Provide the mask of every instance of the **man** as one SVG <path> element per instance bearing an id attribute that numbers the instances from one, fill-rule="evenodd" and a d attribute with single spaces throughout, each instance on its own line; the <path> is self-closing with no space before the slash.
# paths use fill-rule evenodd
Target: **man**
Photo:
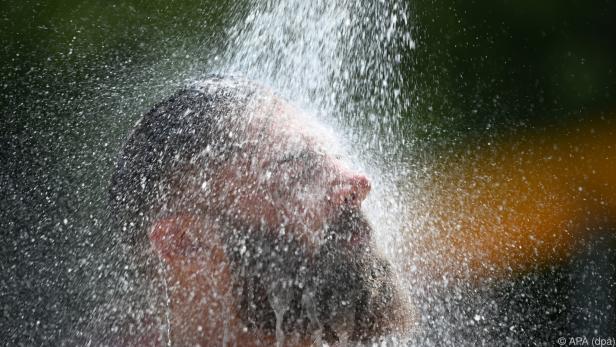
<path id="1" fill-rule="evenodd" d="M 134 295 L 109 305 L 111 324 L 104 333 L 110 344 L 133 345 L 197 345 L 206 346 L 309 345 L 322 339 L 329 342 L 364 341 L 403 332 L 408 324 L 408 308 L 389 264 L 375 249 L 370 225 L 360 210 L 361 203 L 370 191 L 370 183 L 365 176 L 351 170 L 333 154 L 333 141 L 296 109 L 264 87 L 237 78 L 211 78 L 157 105 L 140 120 L 123 148 L 111 186 L 111 205 L 123 251 L 130 259 L 131 276 L 119 276 L 118 281 Z"/>

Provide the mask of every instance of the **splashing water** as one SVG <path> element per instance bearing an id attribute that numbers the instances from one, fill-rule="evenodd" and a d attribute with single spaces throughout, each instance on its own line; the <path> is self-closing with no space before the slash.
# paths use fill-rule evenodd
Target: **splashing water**
<path id="1" fill-rule="evenodd" d="M 401 115 L 409 101 L 399 98 L 403 78 L 397 67 L 402 47 L 415 47 L 408 28 L 407 11 L 402 2 L 342 1 L 289 1 L 252 1 L 248 14 L 233 27 L 229 47 L 220 65 L 216 66 L 212 70 L 230 74 L 239 74 L 272 86 L 276 92 L 317 116 L 320 122 L 332 128 L 341 141 L 350 163 L 368 174 L 375 184 L 367 205 L 367 210 L 374 223 L 381 226 L 377 232 L 377 239 L 384 249 L 391 249 L 402 226 L 394 221 L 402 221 L 406 202 L 395 183 L 407 172 L 398 154 L 409 149 L 403 149 Z"/>
<path id="2" fill-rule="evenodd" d="M 408 30 L 407 10 L 402 2 L 340 1 L 257 1 L 250 2 L 248 14 L 232 27 L 228 49 L 213 70 L 232 75 L 241 75 L 271 86 L 275 91 L 316 116 L 319 122 L 332 129 L 342 146 L 348 163 L 369 175 L 373 182 L 373 191 L 364 207 L 371 221 L 376 225 L 375 240 L 391 259 L 399 259 L 403 250 L 401 233 L 407 225 L 411 192 L 401 193 L 397 182 L 404 180 L 409 168 L 404 165 L 399 154 L 403 151 L 409 152 L 408 144 L 403 148 L 401 116 L 409 101 L 400 99 L 400 90 L 403 80 L 397 65 L 400 61 L 400 49 L 415 47 Z M 280 326 L 286 307 L 279 305 L 274 308 L 276 313 L 278 345 L 282 345 L 283 333 Z M 341 346 L 346 344 L 348 327 L 342 327 L 339 334 Z M 315 344 L 321 345 L 321 326 L 315 330 Z M 313 313 L 311 318 L 316 325 L 320 324 Z M 399 267 L 406 264 L 394 263 Z"/>
<path id="3" fill-rule="evenodd" d="M 290 304 L 290 296 L 286 287 L 285 289 L 284 283 L 274 282 L 271 286 L 268 291 L 268 298 L 271 305 L 274 311 L 275 316 L 276 320 L 276 343 L 277 347 L 281 347 L 284 346 L 284 339 L 285 341 L 284 332 L 282 326 L 285 312 L 287 311 Z"/>
<path id="4" fill-rule="evenodd" d="M 145 69 L 136 68 L 130 73 L 120 73 L 116 80 L 92 82 L 93 94 L 102 100 L 90 106 L 75 106 L 78 110 L 106 114 L 98 110 L 108 99 L 117 102 L 112 113 L 120 114 L 122 119 L 108 122 L 123 129 L 137 108 L 143 108 L 154 99 L 172 93 L 178 84 L 197 84 L 208 74 L 239 75 L 266 85 L 302 110 L 305 123 L 316 122 L 320 130 L 315 135 L 322 139 L 334 137 L 330 150 L 344 152 L 343 159 L 353 169 L 367 173 L 371 180 L 373 189 L 363 207 L 370 221 L 376 225 L 374 239 L 390 259 L 399 259 L 400 232 L 403 227 L 408 199 L 397 185 L 408 170 L 398 155 L 402 150 L 400 116 L 408 101 L 398 99 L 403 78 L 397 71 L 400 46 L 412 47 L 413 43 L 407 30 L 406 9 L 398 2 L 326 1 L 306 2 L 295 0 L 280 2 L 259 0 L 248 3 L 249 10 L 231 26 L 229 43 L 224 52 L 203 66 L 198 63 L 187 66 L 180 63 L 171 69 L 167 65 L 168 59 L 161 59 Z M 103 335 L 118 335 L 123 328 L 132 336 L 142 328 L 139 320 L 150 320 L 160 331 L 145 331 L 145 335 L 160 336 L 160 340 L 169 344 L 182 343 L 171 335 L 182 333 L 180 324 L 173 324 L 171 295 L 178 290 L 175 284 L 164 282 L 165 296 L 161 302 L 148 302 L 157 294 L 136 281 L 148 280 L 144 278 L 132 279 L 139 270 L 131 263 L 115 262 L 118 257 L 134 258 L 129 249 L 112 249 L 115 245 L 102 240 L 101 254 L 88 254 L 87 260 L 97 265 L 97 256 L 110 256 L 110 262 L 92 270 L 94 283 L 104 276 L 112 293 L 94 290 L 93 300 L 104 302 L 92 317 L 94 328 Z M 319 347 L 336 334 L 341 346 L 351 341 L 351 333 L 361 315 L 353 310 L 349 297 L 336 297 L 323 303 L 310 288 L 299 293 L 302 308 L 307 310 L 313 341 Z M 293 340 L 284 326 L 292 305 L 278 287 L 266 294 L 274 311 L 277 345 Z M 223 345 L 238 343 L 230 332 L 232 322 L 226 318 L 218 331 Z M 120 328 L 117 323 L 101 328 L 96 325 L 115 315 L 122 318 L 126 314 L 137 320 Z M 328 327 L 323 321 L 323 307 L 337 307 L 339 311 L 330 312 L 337 324 Z M 125 301 L 145 301 L 146 310 L 129 312 Z M 187 57 L 207 57 L 202 48 L 182 48 Z M 225 305 L 213 309 L 216 314 L 228 316 L 229 308 Z M 70 163 L 83 160 L 78 156 L 63 161 L 60 165 L 70 167 Z M 155 275 L 165 275 L 165 267 L 155 263 Z M 198 185 L 203 192 L 210 188 L 206 179 Z M 181 111 L 180 117 L 189 117 L 195 108 Z M 163 317 L 151 318 L 157 310 L 165 313 Z M 145 190 L 147 182 L 140 180 L 136 185 Z M 101 235 L 109 234 L 106 226 L 100 226 Z M 125 225 L 123 231 L 135 225 Z M 200 327 L 195 334 L 203 332 Z"/>
<path id="5" fill-rule="evenodd" d="M 229 288 L 217 288 L 218 306 L 187 294 L 185 304 L 174 307 L 179 289 L 175 281 L 163 282 L 164 296 L 141 283 L 173 273 L 163 262 L 156 262 L 143 273 L 133 260 L 138 257 L 118 239 L 135 225 L 111 226 L 108 205 L 109 180 L 121 146 L 137 116 L 187 85 L 195 86 L 212 75 L 243 76 L 289 100 L 301 121 L 293 125 L 311 133 L 355 172 L 365 172 L 372 182 L 372 190 L 360 210 L 375 228 L 373 238 L 391 263 L 418 315 L 409 341 L 386 337 L 391 345 L 499 345 L 555 335 L 566 326 L 544 334 L 536 321 L 570 325 L 574 305 L 564 303 L 589 296 L 574 281 L 586 279 L 591 270 L 575 269 L 573 281 L 559 280 L 566 270 L 542 277 L 535 272 L 522 279 L 507 277 L 523 273 L 509 266 L 551 266 L 559 250 L 552 248 L 552 229 L 562 231 L 566 244 L 577 242 L 569 216 L 544 229 L 546 240 L 532 230 L 545 220 L 544 211 L 567 212 L 562 208 L 593 193 L 576 183 L 575 193 L 559 191 L 573 177 L 548 163 L 545 173 L 553 175 L 559 190 L 546 190 L 541 179 L 533 183 L 539 164 L 553 157 L 569 158 L 588 141 L 595 142 L 590 158 L 610 159 L 613 133 L 594 124 L 589 134 L 557 140 L 558 149 L 542 138 L 502 152 L 489 142 L 486 158 L 462 158 L 466 153 L 449 153 L 449 141 L 464 145 L 465 139 L 453 133 L 426 134 L 431 140 L 448 142 L 435 163 L 410 135 L 436 117 L 457 120 L 444 114 L 458 107 L 464 111 L 473 101 L 455 106 L 461 99 L 442 100 L 450 105 L 432 114 L 432 104 L 417 122 L 408 115 L 449 92 L 435 93 L 453 70 L 466 71 L 465 53 L 455 58 L 448 55 L 493 45 L 494 39 L 518 37 L 505 30 L 494 37 L 489 21 L 474 28 L 473 42 L 460 51 L 458 43 L 469 35 L 453 38 L 456 49 L 446 50 L 450 33 L 474 17 L 461 14 L 461 4 L 424 11 L 435 3 L 417 4 L 417 13 L 408 12 L 414 1 L 245 0 L 231 4 L 216 1 L 188 2 L 180 6 L 135 6 L 134 2 L 108 4 L 98 3 L 9 6 L 8 19 L 22 17 L 9 32 L 16 38 L 6 45 L 2 100 L 7 116 L 2 157 L 6 159 L 0 178 L 3 201 L 2 216 L 8 235 L 1 244 L 6 257 L 2 280 L 6 300 L 3 325 L 8 345 L 40 345 L 67 338 L 66 345 L 85 345 L 90 331 L 114 338 L 141 334 L 165 344 L 182 344 L 182 333 L 212 337 L 228 346 L 240 345 Z M 325 274 L 282 274 L 258 264 L 240 264 L 274 287 L 248 293 L 265 303 L 263 308 L 246 305 L 250 328 L 261 325 L 278 345 L 294 344 L 300 338 L 292 332 L 299 326 L 313 345 L 354 343 L 353 329 L 362 326 L 360 305 L 342 291 L 335 296 L 323 289 L 346 288 L 343 282 L 364 284 L 362 279 L 325 266 L 357 257 L 341 254 L 335 263 L 321 253 L 317 259 Z M 433 15 L 443 16 L 420 30 L 429 69 L 401 66 L 415 46 L 407 15 L 419 21 Z M 199 325 L 190 330 L 172 314 L 177 307 L 224 318 L 219 326 Z M 459 93 L 464 97 L 477 78 L 478 90 L 486 89 L 484 76 L 452 75 L 452 80 L 465 82 Z M 414 93 L 407 80 L 411 71 L 421 71 L 426 91 Z M 209 283 L 224 282 L 227 268 L 203 269 L 198 274 L 209 273 Z M 304 202 L 325 192 L 317 187 L 314 191 L 288 193 Z M 237 254 L 249 258 L 260 248 L 237 242 Z M 208 177 L 197 177 L 199 192 L 208 193 L 214 186 Z M 133 188 L 159 192 L 161 187 L 147 187 L 147 180 L 137 180 Z M 607 288 L 614 269 L 596 271 Z M 181 138 L 199 127 L 185 127 L 168 138 Z M 371 264 L 373 273 L 385 278 L 388 267 Z M 509 107 L 497 94 L 491 104 L 497 109 Z M 179 111 L 178 118 L 190 118 L 199 107 Z M 289 282 L 290 293 L 277 286 L 278 275 Z M 487 86 L 508 86 L 496 77 Z M 387 286 L 372 285 L 372 292 L 386 291 Z M 277 172 L 267 171 L 258 181 L 265 181 Z M 368 262 L 345 263 L 346 270 Z M 515 76 L 525 65 L 501 76 Z M 327 283 L 330 288 L 309 282 L 316 279 Z M 522 99 L 514 110 L 527 110 Z M 303 265 L 294 254 L 285 254 L 291 260 Z M 425 97 L 415 109 L 415 95 Z M 579 165 L 585 181 L 589 171 Z M 474 283 L 474 273 L 480 273 L 480 283 Z M 564 286 L 576 286 L 575 296 Z M 474 118 L 487 116 L 480 108 Z M 595 329 L 593 320 L 581 325 Z M 362 224 L 347 217 L 346 224 Z M 157 329 L 140 331 L 144 325 Z M 528 234 L 518 232 L 529 225 Z M 588 320 L 583 314 L 573 320 Z"/>

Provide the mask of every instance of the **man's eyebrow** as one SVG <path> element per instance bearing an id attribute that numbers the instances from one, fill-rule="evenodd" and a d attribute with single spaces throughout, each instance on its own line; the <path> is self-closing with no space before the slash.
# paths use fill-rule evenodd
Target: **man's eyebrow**
<path id="1" fill-rule="evenodd" d="M 288 162 L 301 160 L 305 160 L 313 156 L 314 152 L 306 148 L 303 149 L 292 153 L 285 154 L 282 158 L 277 161 L 278 164 L 280 164 Z"/>

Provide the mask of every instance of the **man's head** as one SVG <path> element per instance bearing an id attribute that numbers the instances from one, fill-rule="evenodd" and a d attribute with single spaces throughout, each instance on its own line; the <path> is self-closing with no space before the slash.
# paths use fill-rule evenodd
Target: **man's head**
<path id="1" fill-rule="evenodd" d="M 177 94 L 153 108 L 137 125 L 123 149 L 111 188 L 114 211 L 136 260 L 150 276 L 162 276 L 171 283 L 173 320 L 183 327 L 193 326 L 212 341 L 218 339 L 211 333 L 230 324 L 240 328 L 238 334 L 253 332 L 261 336 L 284 332 L 300 339 L 319 330 L 327 340 L 346 338 L 363 340 L 392 332 L 404 325 L 406 310 L 389 265 L 376 251 L 371 238 L 371 227 L 359 208 L 370 190 L 370 183 L 365 176 L 349 169 L 336 155 L 331 137 L 299 111 L 264 87 L 245 80 L 212 78 Z M 156 273 L 159 262 L 167 269 L 164 274 Z M 182 334 L 198 333 L 184 328 Z"/>

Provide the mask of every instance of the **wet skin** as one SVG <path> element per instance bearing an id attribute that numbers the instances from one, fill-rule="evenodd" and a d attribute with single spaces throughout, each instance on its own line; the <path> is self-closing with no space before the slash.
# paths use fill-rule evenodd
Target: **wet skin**
<path id="1" fill-rule="evenodd" d="M 364 175 L 351 169 L 340 159 L 341 155 L 332 152 L 338 145 L 328 129 L 306 119 L 307 115 L 302 116 L 301 112 L 278 98 L 272 98 L 268 104 L 261 105 L 246 132 L 242 149 L 221 172 L 218 181 L 217 191 L 212 194 L 222 201 L 221 210 L 241 212 L 243 221 L 255 225 L 263 223 L 270 227 L 284 225 L 286 229 L 293 230 L 294 236 L 302 240 L 304 245 L 310 247 L 317 247 L 324 236 L 314 233 L 323 230 L 324 224 L 345 209 L 359 209 L 371 188 L 369 179 Z"/>
<path id="2" fill-rule="evenodd" d="M 246 122 L 237 131 L 236 152 L 214 173 L 197 173 L 196 186 L 188 196 L 198 196 L 195 211 L 162 219 L 155 223 L 150 236 L 153 247 L 169 266 L 170 293 L 173 316 L 171 336 L 181 343 L 199 343 L 203 345 L 219 345 L 224 341 L 233 341 L 243 346 L 273 344 L 275 339 L 276 305 L 279 295 L 289 297 L 280 310 L 285 320 L 281 326 L 287 336 L 285 345 L 310 345 L 316 328 L 331 342 L 336 342 L 341 332 L 348 338 L 362 340 L 392 331 L 402 318 L 403 302 L 399 300 L 389 264 L 376 253 L 371 240 L 371 228 L 359 208 L 371 189 L 368 177 L 350 169 L 335 152 L 335 142 L 326 129 L 310 121 L 297 109 L 273 95 L 269 95 L 248 113 Z M 311 315 L 306 312 L 306 295 L 313 297 L 312 306 L 318 310 Z M 340 311 L 353 313 L 341 316 Z"/>

